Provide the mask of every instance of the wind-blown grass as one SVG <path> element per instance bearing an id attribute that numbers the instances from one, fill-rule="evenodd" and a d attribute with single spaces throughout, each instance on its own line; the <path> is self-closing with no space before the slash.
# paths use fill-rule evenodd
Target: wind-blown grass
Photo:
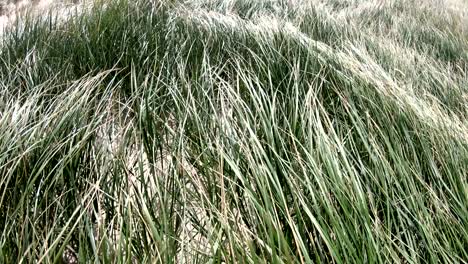
<path id="1" fill-rule="evenodd" d="M 97 2 L 90 10 L 57 20 L 52 12 L 46 19 L 29 18 L 6 32 L 0 50 L 0 262 L 66 262 L 64 254 L 71 254 L 82 262 L 183 262 L 298 263 L 427 262 L 464 263 L 468 261 L 468 122 L 468 46 L 466 2 L 460 1 L 391 1 L 227 1 L 130 1 Z"/>

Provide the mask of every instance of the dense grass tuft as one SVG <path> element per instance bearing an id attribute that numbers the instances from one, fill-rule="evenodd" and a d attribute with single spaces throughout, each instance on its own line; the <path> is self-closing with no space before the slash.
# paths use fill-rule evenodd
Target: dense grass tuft
<path id="1" fill-rule="evenodd" d="M 83 262 L 123 263 L 170 262 L 311 263 L 389 263 L 464 263 L 468 262 L 468 18 L 468 5 L 461 0 L 336 1 L 226 0 L 126 1 L 97 1 L 92 7 L 64 18 L 52 13 L 43 18 L 27 17 L 5 32 L 0 49 L 0 263 L 33 262 L 65 262 L 64 255 L 71 255 Z"/>

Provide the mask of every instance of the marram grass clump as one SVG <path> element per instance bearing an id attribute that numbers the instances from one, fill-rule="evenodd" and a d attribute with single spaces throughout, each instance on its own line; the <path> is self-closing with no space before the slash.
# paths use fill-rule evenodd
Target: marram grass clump
<path id="1" fill-rule="evenodd" d="M 89 8 L 59 19 L 54 11 L 43 17 L 30 16 L 5 31 L 0 50 L 0 263 L 173 263 L 468 263 L 468 5 L 460 0 L 337 1 L 333 0 L 295 1 L 196 0 L 152 1 L 98 1 Z"/>

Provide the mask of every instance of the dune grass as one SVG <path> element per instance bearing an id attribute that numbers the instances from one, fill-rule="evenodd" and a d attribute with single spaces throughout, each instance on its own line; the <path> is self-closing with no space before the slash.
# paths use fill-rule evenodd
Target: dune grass
<path id="1" fill-rule="evenodd" d="M 68 254 L 82 262 L 123 263 L 382 263 L 464 263 L 468 262 L 468 7 L 462 0 L 335 1 L 225 0 L 126 1 L 98 1 L 88 11 L 72 13 L 66 20 L 53 13 L 41 18 L 26 18 L 6 32 L 0 47 L 0 263 L 64 263 Z"/>

